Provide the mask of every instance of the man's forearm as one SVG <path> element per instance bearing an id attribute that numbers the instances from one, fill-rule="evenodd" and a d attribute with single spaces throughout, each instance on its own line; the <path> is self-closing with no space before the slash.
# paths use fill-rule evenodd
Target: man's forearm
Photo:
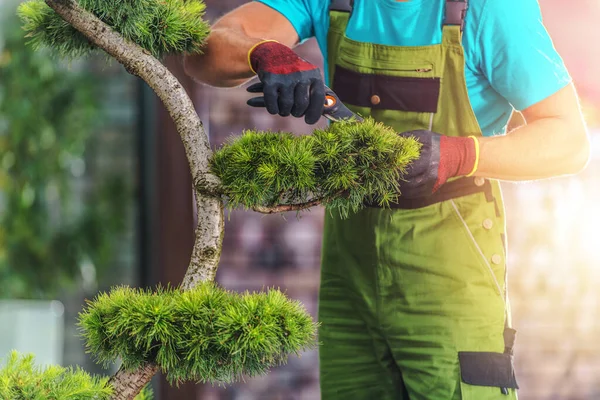
<path id="1" fill-rule="evenodd" d="M 476 176 L 512 181 L 523 181 L 540 179 L 563 175 L 575 174 L 585 167 L 589 156 L 589 145 L 585 128 L 579 120 L 569 121 L 556 118 L 538 119 L 530 124 L 516 129 L 505 136 L 480 138 L 480 158 Z"/>
<path id="2" fill-rule="evenodd" d="M 248 62 L 248 52 L 255 44 L 266 39 L 273 39 L 289 47 L 296 45 L 299 39 L 295 29 L 286 17 L 274 9 L 259 2 L 248 2 L 225 15 L 213 25 L 203 54 L 185 56 L 184 63 L 186 73 L 196 80 L 213 86 L 228 87 L 237 86 L 254 76 Z"/>
<path id="3" fill-rule="evenodd" d="M 523 181 L 541 179 L 564 175 L 575 174 L 584 168 L 589 158 L 590 150 L 588 134 L 578 100 L 574 85 L 571 83 L 545 99 L 522 111 L 523 117 L 528 124 L 514 130 L 505 136 L 481 138 L 479 165 L 475 175 L 490 178 L 513 181 Z"/>
<path id="4" fill-rule="evenodd" d="M 203 54 L 199 55 L 187 56 L 184 59 L 184 65 L 186 73 L 196 80 L 213 86 L 226 87 L 239 86 L 254 75 L 249 66 L 247 56 L 249 49 L 262 40 L 246 36 L 243 32 L 227 27 L 222 28 L 215 28 L 210 34 Z"/>

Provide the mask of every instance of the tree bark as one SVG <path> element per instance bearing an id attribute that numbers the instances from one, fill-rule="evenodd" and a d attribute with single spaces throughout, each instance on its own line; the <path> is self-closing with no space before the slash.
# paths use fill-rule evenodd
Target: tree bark
<path id="1" fill-rule="evenodd" d="M 271 207 L 263 207 L 257 206 L 252 208 L 253 211 L 265 214 L 283 213 L 293 211 L 299 211 L 317 206 L 329 200 L 334 197 L 338 197 L 343 196 L 345 192 L 343 190 L 336 193 L 331 197 L 325 197 L 314 199 L 310 201 L 304 203 L 294 204 L 286 204 L 278 205 Z"/>
<path id="2" fill-rule="evenodd" d="M 253 211 L 265 214 L 283 213 L 293 211 L 299 211 L 319 205 L 325 200 L 323 199 L 316 199 L 305 203 L 284 205 L 279 205 L 272 207 L 261 207 L 257 206 L 252 208 Z"/>
<path id="3" fill-rule="evenodd" d="M 128 371 L 122 367 L 110 378 L 109 383 L 113 387 L 114 392 L 112 399 L 124 400 L 127 399 L 133 399 L 158 371 L 160 369 L 154 364 L 148 364 L 134 371 Z"/>
<path id="4" fill-rule="evenodd" d="M 198 221 L 195 233 L 195 241 L 191 257 L 190 264 L 181 284 L 182 290 L 188 290 L 202 282 L 215 280 L 218 264 L 221 254 L 224 231 L 224 221 L 223 204 L 221 200 L 216 200 L 198 191 L 195 194 Z"/>
<path id="5" fill-rule="evenodd" d="M 173 120 L 184 145 L 188 162 L 190 167 L 197 205 L 198 223 L 195 232 L 195 241 L 190 264 L 181 286 L 182 290 L 187 290 L 204 281 L 214 280 L 221 252 L 224 228 L 223 205 L 220 195 L 220 180 L 210 172 L 209 161 L 212 155 L 208 139 L 191 100 L 178 80 L 170 73 L 166 67 L 144 49 L 134 43 L 128 41 L 92 14 L 83 9 L 74 0 L 45 0 L 63 19 L 85 35 L 94 44 L 112 56 L 125 67 L 127 71 L 143 79 L 156 93 L 162 101 Z M 114 390 L 113 400 L 132 400 L 159 369 L 156 365 L 149 363 L 134 371 L 128 371 L 122 368 L 109 380 Z"/>

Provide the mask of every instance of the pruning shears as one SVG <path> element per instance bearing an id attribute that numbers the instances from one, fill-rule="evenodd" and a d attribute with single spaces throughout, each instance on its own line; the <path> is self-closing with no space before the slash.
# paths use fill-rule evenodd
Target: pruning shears
<path id="1" fill-rule="evenodd" d="M 358 122 L 362 122 L 363 118 L 353 112 L 345 106 L 334 91 L 325 85 L 325 102 L 322 114 L 324 117 L 334 122 L 345 120 L 352 120 Z M 265 102 L 264 97 L 255 97 L 248 101 L 248 105 L 255 107 L 265 107 Z M 263 92 L 263 84 L 260 82 L 249 87 L 248 90 L 252 93 Z"/>
<path id="2" fill-rule="evenodd" d="M 344 105 L 336 94 L 333 90 L 326 86 L 325 87 L 325 102 L 322 115 L 328 119 L 334 122 L 345 120 L 352 120 L 358 122 L 362 122 L 363 118 L 353 112 Z"/>

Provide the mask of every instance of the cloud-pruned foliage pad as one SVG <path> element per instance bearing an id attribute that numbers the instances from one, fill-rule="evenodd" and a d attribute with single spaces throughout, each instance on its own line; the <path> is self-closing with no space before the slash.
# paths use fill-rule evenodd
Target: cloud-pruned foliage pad
<path id="1" fill-rule="evenodd" d="M 199 53 L 209 32 L 209 24 L 203 20 L 205 5 L 202 0 L 79 0 L 78 3 L 85 9 L 91 12 L 127 39 L 139 45 L 157 57 L 172 53 Z M 87 54 L 95 48 L 83 35 L 59 16 L 42 0 L 29 0 L 20 5 L 18 13 L 23 22 L 23 26 L 35 48 L 50 47 L 62 56 L 75 57 Z"/>
<path id="2" fill-rule="evenodd" d="M 296 136 L 289 133 L 256 131 L 250 130 L 231 140 L 215 153 L 212 162 L 212 170 L 221 180 L 231 208 L 240 207 L 250 208 L 305 203 L 315 199 L 323 199 L 322 203 L 339 210 L 343 217 L 360 209 L 365 201 L 374 202 L 384 206 L 395 200 L 400 193 L 399 182 L 408 164 L 419 156 L 420 144 L 416 139 L 401 137 L 391 128 L 368 118 L 363 123 L 341 122 L 332 124 L 326 129 L 316 129 L 312 135 Z"/>
<path id="3" fill-rule="evenodd" d="M 239 379 L 242 375 L 253 376 L 267 372 L 269 368 L 284 363 L 290 353 L 297 354 L 316 345 L 316 325 L 300 302 L 290 300 L 279 290 L 257 293 L 231 293 L 212 283 L 204 283 L 191 290 L 159 289 L 154 292 L 126 287 L 120 287 L 99 295 L 94 301 L 90 302 L 80 317 L 80 326 L 89 351 L 102 363 L 109 364 L 121 357 L 126 368 L 134 369 L 148 362 L 156 363 L 166 374 L 170 382 L 177 383 L 188 381 L 227 383 Z"/>

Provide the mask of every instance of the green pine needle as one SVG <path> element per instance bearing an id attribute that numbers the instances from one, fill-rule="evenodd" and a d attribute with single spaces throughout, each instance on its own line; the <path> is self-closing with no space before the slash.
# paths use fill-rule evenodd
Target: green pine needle
<path id="1" fill-rule="evenodd" d="M 79 4 L 86 10 L 91 12 L 127 39 L 137 44 L 157 57 L 172 53 L 201 53 L 204 42 L 209 32 L 209 24 L 203 20 L 206 4 L 201 0 L 79 0 Z M 18 13 L 23 23 L 23 27 L 29 37 L 34 48 L 49 47 L 56 51 L 60 56 L 72 58 L 87 54 L 96 47 L 82 34 L 66 22 L 42 0 L 29 0 L 19 6 Z"/>
<path id="2" fill-rule="evenodd" d="M 153 400 L 154 396 L 154 394 L 150 386 L 146 385 L 135 398 L 135 400 Z"/>
<path id="3" fill-rule="evenodd" d="M 51 366 L 44 369 L 34 365 L 34 355 L 21 355 L 14 351 L 4 361 L 5 365 L 0 370 L 0 398 L 14 400 L 99 400 L 110 399 L 113 391 L 107 384 L 108 378 L 95 377 L 80 369 L 66 368 L 58 366 Z"/>
<path id="4" fill-rule="evenodd" d="M 110 293 L 100 294 L 80 315 L 79 323 L 89 351 L 105 366 L 120 358 L 126 368 L 133 369 L 147 362 L 157 363 L 172 384 L 190 381 L 227 383 L 240 379 L 242 375 L 253 376 L 267 372 L 269 368 L 285 363 L 289 354 L 297 354 L 316 345 L 316 325 L 300 302 L 290 300 L 277 289 L 262 293 L 252 293 L 237 294 L 226 291 L 211 283 L 205 283 L 190 291 L 160 288 L 155 292 L 125 287 L 114 288 Z"/>
<path id="5" fill-rule="evenodd" d="M 419 157 L 421 144 L 415 139 L 401 137 L 391 128 L 368 118 L 363 123 L 347 122 L 335 123 L 323 130 L 315 130 L 312 135 L 294 136 L 289 133 L 278 133 L 247 130 L 240 136 L 231 140 L 215 153 L 211 161 L 212 170 L 221 180 L 231 208 L 271 207 L 281 204 L 300 204 L 315 199 L 324 199 L 322 203 L 339 211 L 342 217 L 361 209 L 366 201 L 375 202 L 386 207 L 400 196 L 399 182 L 408 164 Z"/>

